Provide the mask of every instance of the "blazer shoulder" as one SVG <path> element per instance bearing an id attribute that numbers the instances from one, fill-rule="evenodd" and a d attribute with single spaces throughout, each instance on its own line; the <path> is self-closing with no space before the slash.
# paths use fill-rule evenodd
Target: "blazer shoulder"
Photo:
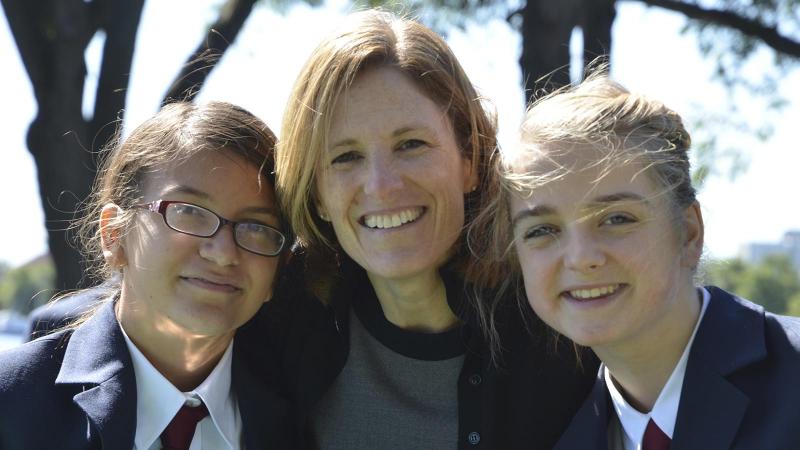
<path id="1" fill-rule="evenodd" d="M 115 290 L 109 286 L 102 285 L 72 293 L 51 301 L 33 310 L 28 317 L 28 338 L 31 340 L 41 337 L 65 327 L 82 316 L 105 299 L 114 294 Z"/>
<path id="2" fill-rule="evenodd" d="M 767 343 L 771 353 L 778 352 L 793 355 L 800 366 L 800 318 L 789 316 L 778 315 L 767 312 L 765 314 L 765 331 Z"/>
<path id="3" fill-rule="evenodd" d="M 733 306 L 730 310 L 739 312 L 739 317 L 750 317 L 749 322 L 756 321 L 763 321 L 764 339 L 770 355 L 779 352 L 796 355 L 800 353 L 800 318 L 775 314 L 765 310 L 762 306 L 744 298 L 712 286 L 707 288 L 717 300 L 732 302 Z"/>
<path id="4" fill-rule="evenodd" d="M 11 395 L 18 394 L 28 389 L 39 389 L 46 385 L 53 386 L 62 364 L 67 344 L 72 334 L 72 330 L 64 330 L 4 351 L 0 352 L 0 403 L 5 404 L 5 400 Z"/>

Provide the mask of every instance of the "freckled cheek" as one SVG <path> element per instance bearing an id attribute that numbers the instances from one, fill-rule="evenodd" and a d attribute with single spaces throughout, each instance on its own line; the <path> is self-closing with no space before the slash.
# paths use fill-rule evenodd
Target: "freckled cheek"
<path id="1" fill-rule="evenodd" d="M 323 207 L 327 210 L 329 215 L 334 216 L 341 214 L 346 214 L 350 202 L 353 197 L 354 192 L 354 188 L 342 180 L 336 179 L 323 178 L 320 183 L 317 184 L 318 198 Z"/>

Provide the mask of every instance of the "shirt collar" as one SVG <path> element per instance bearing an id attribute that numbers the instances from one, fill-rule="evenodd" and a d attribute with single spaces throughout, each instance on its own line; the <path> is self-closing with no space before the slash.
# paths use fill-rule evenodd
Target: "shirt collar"
<path id="1" fill-rule="evenodd" d="M 608 368 L 604 365 L 604 379 L 612 400 L 614 408 L 619 418 L 623 429 L 629 440 L 635 443 L 640 442 L 648 422 L 651 418 L 668 437 L 672 438 L 674 430 L 688 358 L 694 339 L 710 300 L 710 293 L 704 288 L 698 288 L 702 295 L 702 303 L 700 313 L 690 338 L 679 360 L 661 391 L 650 413 L 641 413 L 629 404 L 618 389 L 613 381 Z"/>
<path id="2" fill-rule="evenodd" d="M 127 347 L 131 355 L 136 380 L 137 402 L 137 423 L 134 443 L 136 449 L 147 449 L 151 447 L 181 407 L 185 404 L 195 403 L 198 397 L 205 403 L 210 417 L 218 431 L 227 442 L 230 448 L 236 448 L 238 441 L 236 421 L 237 417 L 237 408 L 231 387 L 231 375 L 233 340 L 228 346 L 222 357 L 210 374 L 197 388 L 189 392 L 181 392 L 159 372 L 129 338 L 120 324 Z"/>

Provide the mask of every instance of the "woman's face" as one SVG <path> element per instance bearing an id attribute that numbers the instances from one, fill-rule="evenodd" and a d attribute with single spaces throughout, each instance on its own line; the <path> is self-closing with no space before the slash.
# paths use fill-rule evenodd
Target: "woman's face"
<path id="1" fill-rule="evenodd" d="M 672 211 L 668 193 L 654 183 L 640 164 L 632 163 L 605 171 L 600 167 L 586 168 L 589 161 L 578 160 L 575 149 L 558 161 L 566 166 L 583 168 L 534 190 L 529 197 L 515 196 L 510 203 L 515 248 L 522 270 L 527 297 L 535 312 L 550 326 L 582 345 L 600 347 L 639 340 L 654 330 L 663 330 L 666 324 L 692 320 L 681 316 L 686 310 L 681 304 L 686 283 L 691 284 L 691 272 L 702 246 L 702 222 L 695 206 L 689 207 L 677 222 Z M 700 248 L 693 247 L 699 232 Z"/>
<path id="2" fill-rule="evenodd" d="M 139 209 L 116 251 L 120 252 L 123 274 L 120 316 L 130 319 L 122 323 L 126 331 L 140 338 L 160 331 L 176 334 L 216 337 L 231 336 L 236 329 L 250 319 L 265 301 L 270 298 L 279 258 L 261 256 L 242 249 L 234 242 L 232 225 L 228 224 L 219 229 L 214 236 L 206 238 L 180 233 L 169 228 L 159 213 Z M 259 185 L 259 171 L 253 164 L 230 152 L 205 151 L 183 162 L 144 176 L 143 203 L 158 200 L 180 201 L 195 204 L 233 221 L 264 224 L 281 229 L 272 187 L 264 179 Z"/>
<path id="3" fill-rule="evenodd" d="M 340 98 L 333 111 L 328 148 L 323 150 L 316 182 L 321 218 L 332 223 L 337 238 L 344 251 L 372 276 L 388 279 L 405 278 L 436 270 L 447 260 L 464 224 L 464 195 L 478 182 L 457 144 L 451 123 L 440 107 L 422 93 L 405 75 L 393 68 L 375 68 L 362 73 Z"/>

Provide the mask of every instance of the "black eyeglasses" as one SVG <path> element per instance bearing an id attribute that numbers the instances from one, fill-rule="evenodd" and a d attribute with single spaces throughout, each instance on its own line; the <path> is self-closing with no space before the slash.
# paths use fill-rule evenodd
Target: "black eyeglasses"
<path id="1" fill-rule="evenodd" d="M 163 216 L 166 225 L 173 230 L 182 233 L 199 237 L 212 237 L 225 225 L 230 223 L 233 228 L 233 235 L 235 243 L 244 250 L 263 256 L 278 256 L 284 248 L 287 240 L 285 235 L 277 229 L 270 226 L 251 222 L 236 222 L 222 217 L 214 212 L 202 207 L 189 203 L 177 201 L 157 200 L 146 204 L 135 205 L 135 207 L 149 210 L 158 213 Z"/>

